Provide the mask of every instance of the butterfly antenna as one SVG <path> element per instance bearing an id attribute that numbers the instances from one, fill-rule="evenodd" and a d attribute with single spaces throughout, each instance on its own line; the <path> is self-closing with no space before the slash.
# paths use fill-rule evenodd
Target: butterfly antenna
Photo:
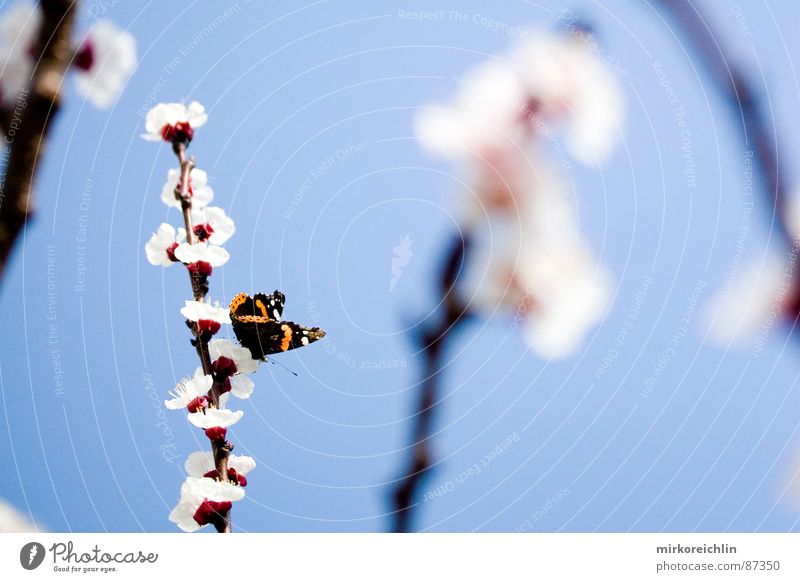
<path id="1" fill-rule="evenodd" d="M 277 365 L 281 367 L 296 377 L 298 377 L 298 373 L 297 373 L 285 365 L 274 359 L 268 357 L 267 361 L 274 365 Z"/>

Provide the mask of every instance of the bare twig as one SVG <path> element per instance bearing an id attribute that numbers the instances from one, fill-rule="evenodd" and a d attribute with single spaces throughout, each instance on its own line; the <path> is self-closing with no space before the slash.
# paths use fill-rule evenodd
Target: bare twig
<path id="1" fill-rule="evenodd" d="M 707 70 L 714 85 L 726 101 L 735 117 L 737 123 L 742 125 L 742 136 L 746 148 L 752 148 L 759 175 L 763 183 L 763 191 L 773 209 L 773 220 L 786 244 L 796 253 L 797 242 L 792 234 L 786 211 L 787 187 L 779 162 L 777 138 L 765 112 L 763 102 L 750 78 L 726 57 L 726 52 L 721 43 L 721 37 L 715 33 L 708 20 L 704 18 L 698 7 L 690 0 L 654 0 L 657 5 L 679 23 L 677 30 L 683 33 L 694 51 L 695 59 Z"/>
<path id="2" fill-rule="evenodd" d="M 414 510 L 417 504 L 415 500 L 423 482 L 430 474 L 433 466 L 430 442 L 440 388 L 441 375 L 443 371 L 448 341 L 457 336 L 456 332 L 469 318 L 468 308 L 459 298 L 455 288 L 458 277 L 464 265 L 465 257 L 469 247 L 469 236 L 460 234 L 455 236 L 445 256 L 440 281 L 441 302 L 437 316 L 419 335 L 424 361 L 423 374 L 414 421 L 408 466 L 398 482 L 393 494 L 393 516 L 392 530 L 396 532 L 407 532 L 412 530 Z"/>
<path id="3" fill-rule="evenodd" d="M 5 189 L 0 194 L 0 278 L 4 272 L 13 246 L 22 229 L 33 213 L 32 195 L 33 183 L 51 126 L 60 106 L 60 95 L 64 76 L 72 59 L 71 36 L 77 0 L 41 0 L 42 20 L 35 51 L 38 58 L 29 89 L 21 93 L 12 115 L 19 116 L 18 127 L 12 141 L 6 171 Z"/>

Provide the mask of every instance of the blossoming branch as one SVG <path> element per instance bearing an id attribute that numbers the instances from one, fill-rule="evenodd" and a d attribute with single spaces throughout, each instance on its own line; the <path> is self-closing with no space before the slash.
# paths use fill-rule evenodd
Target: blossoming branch
<path id="1" fill-rule="evenodd" d="M 179 168 L 170 170 L 160 196 L 165 205 L 180 210 L 183 226 L 178 228 L 166 223 L 161 224 L 145 246 L 147 260 L 154 265 L 167 267 L 181 263 L 188 273 L 192 294 L 180 311 L 192 333 L 192 341 L 200 362 L 192 377 L 184 379 L 175 387 L 165 405 L 169 409 L 186 410 L 189 423 L 203 430 L 212 450 L 192 453 L 185 463 L 187 477 L 180 491 L 180 500 L 168 518 L 186 532 L 211 524 L 221 533 L 230 532 L 232 502 L 243 499 L 246 475 L 256 464 L 251 457 L 232 455 L 233 444 L 227 440 L 227 430 L 241 419 L 243 412 L 225 408 L 230 395 L 243 399 L 250 398 L 255 385 L 248 377 L 268 355 L 308 345 L 326 334 L 318 328 L 307 328 L 293 322 L 281 320 L 285 296 L 279 290 L 269 295 L 257 293 L 252 297 L 240 292 L 227 308 L 208 301 L 209 280 L 215 269 L 229 261 L 229 253 L 221 246 L 235 233 L 235 225 L 222 208 L 209 206 L 215 196 L 206 175 L 186 153 L 197 129 L 207 122 L 205 110 L 198 102 L 186 106 L 180 103 L 159 104 L 147 114 L 144 139 L 171 143 Z M 241 347 L 225 339 L 213 339 L 224 324 L 232 324 Z"/>
<path id="2" fill-rule="evenodd" d="M 232 502 L 242 500 L 247 480 L 245 476 L 255 465 L 253 458 L 231 455 L 233 446 L 227 439 L 227 429 L 240 419 L 244 413 L 225 408 L 230 393 L 239 398 L 248 398 L 253 390 L 254 384 L 246 375 L 257 370 L 257 363 L 246 348 L 236 346 L 228 340 L 212 339 L 220 330 L 222 325 L 231 323 L 228 309 L 208 301 L 209 280 L 215 269 L 228 262 L 229 254 L 222 246 L 235 232 L 235 225 L 222 208 L 208 206 L 214 196 L 205 172 L 195 166 L 195 160 L 185 154 L 197 130 L 208 120 L 205 110 L 199 103 L 193 102 L 187 106 L 179 103 L 159 104 L 147 113 L 144 140 L 169 142 L 177 158 L 178 168 L 169 170 L 160 198 L 167 206 L 179 210 L 183 225 L 178 228 L 166 223 L 160 225 L 144 248 L 150 264 L 168 267 L 179 262 L 187 270 L 192 296 L 180 310 L 192 333 L 192 341 L 200 362 L 192 377 L 182 380 L 174 389 L 165 405 L 169 409 L 186 409 L 189 423 L 204 430 L 210 444 L 210 451 L 193 453 L 186 461 L 187 478 L 181 489 L 180 500 L 169 518 L 185 531 L 193 531 L 211 523 L 219 532 L 229 532 Z"/>

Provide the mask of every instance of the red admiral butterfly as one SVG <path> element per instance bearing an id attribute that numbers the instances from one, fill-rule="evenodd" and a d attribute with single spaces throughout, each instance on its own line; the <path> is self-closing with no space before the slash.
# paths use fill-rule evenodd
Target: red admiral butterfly
<path id="1" fill-rule="evenodd" d="M 229 308 L 234 332 L 241 345 L 249 349 L 253 358 L 264 360 L 267 355 L 283 352 L 308 345 L 324 337 L 326 332 L 317 327 L 308 328 L 293 322 L 281 320 L 285 299 L 284 294 L 277 290 L 269 295 L 261 293 L 250 296 L 245 293 L 238 294 L 231 302 Z"/>

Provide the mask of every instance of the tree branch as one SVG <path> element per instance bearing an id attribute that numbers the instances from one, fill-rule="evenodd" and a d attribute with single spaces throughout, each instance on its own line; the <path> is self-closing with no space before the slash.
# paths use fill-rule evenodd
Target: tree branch
<path id="1" fill-rule="evenodd" d="M 190 192 L 190 174 L 195 165 L 194 158 L 185 156 L 186 144 L 180 143 L 174 145 L 173 149 L 178 159 L 180 166 L 180 172 L 177 184 L 174 192 L 176 199 L 180 201 L 185 230 L 188 244 L 193 244 L 197 242 L 192 223 L 192 200 Z M 223 481 L 228 480 L 228 459 L 233 447 L 231 443 L 224 441 L 211 441 L 212 453 L 218 480 Z M 188 321 L 194 337 L 192 342 L 198 354 L 204 374 L 212 374 L 212 365 L 208 345 L 209 338 L 202 333 L 197 322 L 192 323 Z M 208 284 L 206 278 L 187 269 L 189 275 L 194 301 L 203 302 L 208 291 Z M 214 378 L 208 397 L 215 408 L 220 408 L 220 397 L 225 391 L 224 382 Z M 230 509 L 214 525 L 219 533 L 231 533 L 232 529 Z"/>
<path id="2" fill-rule="evenodd" d="M 14 136 L 7 134 L 5 141 L 10 150 L 6 171 L 5 188 L 0 194 L 0 278 L 4 274 L 10 253 L 19 234 L 33 213 L 32 192 L 34 180 L 50 129 L 60 106 L 60 95 L 64 77 L 72 58 L 71 37 L 77 0 L 42 0 L 39 5 L 42 12 L 42 21 L 35 48 L 38 61 L 29 87 L 20 94 L 11 113 L 12 118 L 19 116 L 19 126 Z"/>
<path id="3" fill-rule="evenodd" d="M 423 375 L 412 432 L 412 442 L 407 469 L 399 480 L 393 494 L 392 532 L 410 532 L 413 524 L 413 515 L 420 487 L 431 473 L 433 456 L 430 443 L 440 389 L 440 381 L 445 362 L 444 356 L 448 342 L 456 336 L 456 332 L 469 318 L 468 306 L 464 305 L 457 295 L 455 288 L 458 277 L 463 267 L 469 246 L 469 236 L 459 233 L 453 240 L 445 256 L 440 281 L 441 300 L 437 317 L 432 324 L 423 329 L 419 337 L 424 360 Z"/>
<path id="4" fill-rule="evenodd" d="M 772 219 L 788 247 L 796 251 L 796 241 L 786 212 L 787 194 L 786 182 L 779 163 L 777 138 L 768 120 L 762 100 L 748 76 L 726 57 L 726 52 L 720 43 L 720 37 L 714 33 L 710 24 L 691 0 L 655 0 L 663 12 L 669 14 L 678 24 L 677 30 L 683 33 L 694 51 L 696 59 L 708 72 L 715 87 L 726 101 L 737 122 L 742 124 L 742 137 L 746 148 L 752 148 L 759 175 L 763 183 L 763 191 L 773 209 Z"/>

